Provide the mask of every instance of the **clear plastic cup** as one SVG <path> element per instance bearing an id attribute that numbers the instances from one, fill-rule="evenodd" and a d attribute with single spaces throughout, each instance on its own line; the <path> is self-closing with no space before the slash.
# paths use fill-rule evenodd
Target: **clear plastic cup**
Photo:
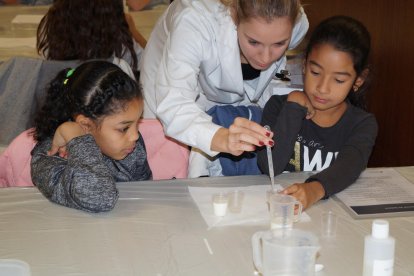
<path id="1" fill-rule="evenodd" d="M 330 211 L 326 211 L 328 212 L 323 212 L 321 215 L 321 236 L 325 238 L 331 238 L 336 236 L 337 222 L 337 216 L 334 212 Z"/>
<path id="2" fill-rule="evenodd" d="M 270 229 L 293 228 L 293 222 L 299 221 L 301 216 L 303 207 L 301 203 L 293 196 L 276 193 L 271 194 L 269 199 L 270 209 Z M 295 215 L 296 208 L 297 211 Z"/>
<path id="3" fill-rule="evenodd" d="M 264 276 L 283 275 L 300 275 L 302 276 L 315 275 L 315 263 L 316 255 L 320 247 L 318 239 L 313 233 L 296 229 L 280 229 L 278 230 L 260 231 L 253 234 L 252 238 L 253 262 L 258 271 Z"/>
<path id="4" fill-rule="evenodd" d="M 244 198 L 244 193 L 243 191 L 235 190 L 230 192 L 227 195 L 229 200 L 228 203 L 228 210 L 232 213 L 240 213 L 242 209 Z"/>
<path id="5" fill-rule="evenodd" d="M 268 207 L 269 212 L 270 210 L 270 197 L 274 194 L 279 194 L 280 192 L 280 190 L 276 190 L 270 189 L 266 191 L 266 203 Z"/>

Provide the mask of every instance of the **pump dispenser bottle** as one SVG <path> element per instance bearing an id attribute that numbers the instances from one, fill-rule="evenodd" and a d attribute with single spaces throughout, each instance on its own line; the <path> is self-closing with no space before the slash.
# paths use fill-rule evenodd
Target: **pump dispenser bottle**
<path id="1" fill-rule="evenodd" d="M 363 276 L 392 276 L 393 274 L 394 259 L 395 243 L 395 239 L 389 236 L 389 223 L 385 220 L 377 219 L 373 221 L 372 228 L 372 234 L 365 237 L 364 257 L 363 272 Z"/>

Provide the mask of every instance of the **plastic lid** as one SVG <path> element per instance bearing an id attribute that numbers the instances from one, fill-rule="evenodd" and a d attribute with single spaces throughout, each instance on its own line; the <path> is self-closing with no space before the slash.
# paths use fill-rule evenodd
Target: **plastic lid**
<path id="1" fill-rule="evenodd" d="M 374 220 L 372 226 L 372 236 L 375 238 L 379 239 L 383 239 L 388 238 L 389 234 L 389 225 L 388 221 L 384 220 L 382 220 L 376 219 L 378 220 Z"/>

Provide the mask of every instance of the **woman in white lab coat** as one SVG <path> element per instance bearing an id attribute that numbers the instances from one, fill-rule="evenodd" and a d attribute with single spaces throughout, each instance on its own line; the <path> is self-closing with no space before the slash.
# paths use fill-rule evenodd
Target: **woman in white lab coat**
<path id="1" fill-rule="evenodd" d="M 298 45 L 308 30 L 308 20 L 300 4 L 300 0 L 175 0 L 161 17 L 154 28 L 144 53 L 140 79 L 143 86 L 145 100 L 144 117 L 158 117 L 162 123 L 166 134 L 192 147 L 210 158 L 221 152 L 239 155 L 246 151 L 254 151 L 256 146 L 273 145 L 272 134 L 258 124 L 248 120 L 239 118 L 227 129 L 213 123 L 210 116 L 204 113 L 213 106 L 229 104 L 234 106 L 256 104 L 262 107 L 272 94 L 266 89 L 273 76 L 286 67 L 285 51 Z M 207 170 L 200 170 L 195 158 L 190 157 L 190 177 L 208 174 Z"/>

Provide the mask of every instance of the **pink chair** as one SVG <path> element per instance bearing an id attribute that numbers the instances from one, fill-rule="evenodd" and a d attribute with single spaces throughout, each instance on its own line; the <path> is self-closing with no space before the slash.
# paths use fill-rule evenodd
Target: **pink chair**
<path id="1" fill-rule="evenodd" d="M 139 129 L 145 141 L 147 151 L 148 161 L 153 173 L 153 180 L 179 178 L 186 178 L 188 169 L 189 151 L 188 147 L 164 135 L 163 128 L 160 122 L 155 119 L 142 119 L 139 124 Z M 31 129 L 23 132 L 14 139 L 0 156 L 0 187 L 27 186 L 33 186 L 31 179 L 30 169 L 31 151 L 35 147 L 35 142 L 30 134 Z"/>
<path id="2" fill-rule="evenodd" d="M 139 124 L 139 129 L 144 139 L 146 147 L 149 165 L 152 171 L 154 180 L 178 178 L 187 178 L 188 169 L 189 153 L 188 147 L 180 143 L 175 140 L 165 136 L 161 123 L 156 119 L 142 119 Z"/>
<path id="3" fill-rule="evenodd" d="M 31 135 L 29 134 L 32 129 L 30 129 L 23 132 L 16 137 L 12 141 L 2 154 L 0 156 L 0 187 L 27 186 L 34 186 L 31 180 L 30 169 L 30 163 L 31 157 L 30 153 L 36 144 Z"/>

